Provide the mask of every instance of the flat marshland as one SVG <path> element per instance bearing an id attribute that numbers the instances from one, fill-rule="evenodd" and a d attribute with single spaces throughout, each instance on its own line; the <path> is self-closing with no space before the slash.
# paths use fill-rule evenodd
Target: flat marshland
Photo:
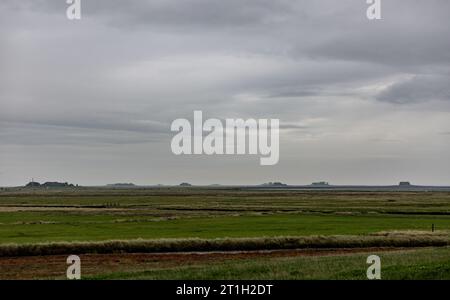
<path id="1" fill-rule="evenodd" d="M 367 252 L 382 256 L 385 279 L 450 279 L 450 192 L 358 191 L 255 190 L 234 188 L 148 188 L 118 189 L 96 188 L 52 189 L 16 189 L 0 190 L 0 278 L 64 278 L 67 254 L 79 254 L 83 263 L 83 277 L 97 279 L 167 278 L 230 279 L 360 279 L 365 276 Z"/>

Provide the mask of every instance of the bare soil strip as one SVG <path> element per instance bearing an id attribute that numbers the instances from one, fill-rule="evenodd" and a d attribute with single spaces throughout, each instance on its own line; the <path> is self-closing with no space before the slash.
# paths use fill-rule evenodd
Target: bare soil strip
<path id="1" fill-rule="evenodd" d="M 287 257 L 310 256 L 326 256 L 347 255 L 359 253 L 377 253 L 381 252 L 407 250 L 404 248 L 396 248 L 375 247 L 371 248 L 355 248 L 321 249 L 278 250 L 270 251 L 249 251 L 215 252 L 173 253 L 141 253 L 107 254 L 90 254 L 80 255 L 83 275 L 95 275 L 113 272 L 127 272 L 183 266 L 222 262 L 228 260 L 236 260 Z M 66 262 L 67 256 L 63 255 L 53 255 L 49 256 L 7 257 L 0 257 L 0 280 L 9 280 L 48 279 L 64 279 L 65 277 L 67 266 Z M 414 248 L 408 248 L 408 250 L 414 250 Z"/>
<path id="2" fill-rule="evenodd" d="M 46 206 L 0 206 L 0 212 L 109 212 L 116 212 L 129 211 L 129 209 L 116 208 L 94 207 L 82 207 L 72 206 L 74 207 L 66 206 L 56 206 L 52 207 Z"/>

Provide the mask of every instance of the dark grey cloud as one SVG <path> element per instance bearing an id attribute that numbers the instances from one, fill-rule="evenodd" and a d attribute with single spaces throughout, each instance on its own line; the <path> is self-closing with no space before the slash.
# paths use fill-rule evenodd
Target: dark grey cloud
<path id="1" fill-rule="evenodd" d="M 170 132 L 168 129 L 170 127 L 170 123 L 161 123 L 153 120 L 125 119 L 122 117 L 115 121 L 111 115 L 105 118 L 97 118 L 93 117 L 84 119 L 76 119 L 48 118 L 48 120 L 34 118 L 30 119 L 23 119 L 17 118 L 8 120 L 8 118 L 2 118 L 2 122 L 7 122 L 15 124 L 20 124 L 24 125 L 29 124 L 33 124 L 45 126 L 62 127 L 85 129 L 94 129 L 116 131 L 125 131 L 152 134 L 166 134 Z"/>
<path id="2" fill-rule="evenodd" d="M 384 64 L 401 68 L 409 69 L 419 66 L 434 64 L 448 64 L 450 60 L 450 54 L 447 50 L 450 46 L 450 40 L 446 38 L 450 33 L 450 29 L 446 21 L 448 17 L 447 13 L 450 9 L 450 2 L 443 0 L 422 1 L 418 0 L 410 1 L 383 1 L 383 20 L 376 23 L 364 22 L 353 22 L 358 27 L 336 26 L 334 34 L 330 35 L 328 39 L 307 50 L 308 54 L 316 58 L 324 57 L 349 61 L 372 62 L 378 64 Z"/>
<path id="3" fill-rule="evenodd" d="M 126 1 L 116 0 L 97 0 L 95 1 L 82 1 L 83 14 L 88 18 L 102 17 L 111 24 L 127 27 L 138 26 L 158 26 L 176 27 L 199 27 L 203 30 L 216 27 L 240 27 L 270 24 L 288 16 L 294 17 L 292 10 L 295 5 L 295 1 L 283 0 L 277 1 L 265 0 L 253 1 L 231 0 L 226 1 L 216 0 L 186 0 L 182 1 L 172 0 L 130 0 Z M 16 11 L 28 11 L 48 13 L 59 13 L 67 7 L 64 1 L 45 0 L 29 1 L 21 1 L 4 0 L 3 7 Z"/>
<path id="4" fill-rule="evenodd" d="M 395 83 L 382 92 L 377 97 L 378 100 L 388 102 L 399 104 L 406 104 L 436 100 L 441 101 L 450 101 L 450 76 L 422 75 L 417 75 L 406 80 Z"/>
<path id="5" fill-rule="evenodd" d="M 413 67 L 433 64 L 438 66 L 443 63 L 448 63 L 450 60 L 450 52 L 445 50 L 450 48 L 450 41 L 444 37 L 450 35 L 450 30 L 446 30 L 439 33 L 431 33 L 423 32 L 419 34 L 416 32 L 401 32 L 383 33 L 378 31 L 372 35 L 371 30 L 365 35 L 340 37 L 326 43 L 310 50 L 311 57 L 325 57 L 349 61 L 373 62 L 375 64 L 385 64 L 391 66 L 399 66 L 407 70 L 412 70 Z"/>
<path id="6" fill-rule="evenodd" d="M 145 1 L 140 1 L 134 0 L 125 2 L 116 0 L 105 3 L 98 2 L 92 3 L 92 14 L 100 14 L 109 18 L 113 24 L 134 25 L 180 27 L 187 28 L 197 27 L 203 30 L 216 27 L 239 27 L 263 25 L 268 25 L 289 14 L 292 3 L 291 1 L 272 1 L 268 0 L 254 1 L 247 1 L 233 0 L 225 1 L 215 0 L 209 1 L 197 0 L 175 1 L 171 0 Z"/>

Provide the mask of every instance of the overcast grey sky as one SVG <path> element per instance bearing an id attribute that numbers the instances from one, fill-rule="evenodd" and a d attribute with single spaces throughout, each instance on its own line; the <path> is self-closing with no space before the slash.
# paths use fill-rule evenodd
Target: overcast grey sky
<path id="1" fill-rule="evenodd" d="M 142 184 L 174 184 L 186 181 L 197 184 L 252 184 L 279 180 L 291 184 L 306 184 L 324 179 L 334 184 L 395 184 L 404 179 L 419 184 L 450 184 L 450 0 L 382 0 L 382 21 L 369 21 L 366 17 L 366 0 L 129 0 L 82 0 L 82 21 L 69 21 L 66 17 L 66 0 L 1 0 L 0 5 L 0 186 L 22 185 L 32 177 L 39 181 L 66 181 L 87 185 L 123 182 Z M 170 123 L 177 118 L 193 119 L 193 110 L 202 110 L 206 118 L 279 118 L 281 123 L 279 164 L 275 166 L 260 166 L 258 156 L 174 156 L 170 149 Z"/>

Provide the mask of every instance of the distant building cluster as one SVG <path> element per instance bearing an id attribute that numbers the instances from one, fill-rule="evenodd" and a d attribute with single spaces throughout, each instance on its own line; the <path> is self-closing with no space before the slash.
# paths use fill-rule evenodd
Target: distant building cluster
<path id="1" fill-rule="evenodd" d="M 267 182 L 269 183 L 264 183 L 263 186 L 276 187 L 283 187 L 288 185 L 281 182 Z"/>
<path id="2" fill-rule="evenodd" d="M 75 187 L 75 185 L 67 183 L 67 182 L 62 183 L 58 182 L 46 182 L 42 184 L 38 183 L 40 182 L 31 181 L 24 187 L 29 188 L 62 188 Z"/>

